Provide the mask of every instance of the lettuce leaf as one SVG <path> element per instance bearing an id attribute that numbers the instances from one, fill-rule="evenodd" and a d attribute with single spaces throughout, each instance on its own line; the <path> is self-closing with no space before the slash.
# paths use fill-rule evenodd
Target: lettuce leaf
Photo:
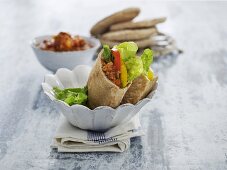
<path id="1" fill-rule="evenodd" d="M 145 49 L 142 55 L 141 54 L 141 58 L 143 65 L 143 69 L 144 69 L 143 73 L 147 75 L 149 68 L 153 61 L 153 51 L 150 49 Z"/>
<path id="2" fill-rule="evenodd" d="M 108 45 L 103 45 L 103 58 L 106 62 L 110 62 L 112 60 L 112 56 L 111 51 Z"/>
<path id="3" fill-rule="evenodd" d="M 136 56 L 136 51 L 137 53 L 138 48 L 137 44 L 133 42 L 123 42 L 113 48 L 117 48 L 119 51 L 121 55 L 124 62 L 129 60 L 131 58 Z"/>
<path id="4" fill-rule="evenodd" d="M 136 78 L 143 73 L 143 64 L 141 58 L 137 57 L 132 57 L 127 61 L 125 63 L 127 69 L 128 77 L 128 81 L 130 82 L 134 80 Z"/>
<path id="5" fill-rule="evenodd" d="M 75 104 L 79 104 L 84 105 L 87 103 L 88 96 L 87 95 L 87 87 L 81 88 L 67 88 L 62 90 L 57 87 L 53 87 L 53 89 L 55 96 L 58 100 L 61 100 L 65 102 L 70 106 Z"/>

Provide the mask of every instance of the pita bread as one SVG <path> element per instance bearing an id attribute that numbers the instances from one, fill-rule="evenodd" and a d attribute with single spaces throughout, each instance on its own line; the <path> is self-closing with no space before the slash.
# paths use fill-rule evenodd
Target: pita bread
<path id="1" fill-rule="evenodd" d="M 130 103 L 135 104 L 142 99 L 148 95 L 152 90 L 155 84 L 158 79 L 158 76 L 154 77 L 154 79 L 150 81 L 145 75 L 140 75 L 142 76 L 137 77 L 132 83 L 130 87 L 126 93 L 122 101 L 122 104 L 126 103 Z"/>
<path id="2" fill-rule="evenodd" d="M 147 38 L 151 36 L 152 35 L 157 34 L 157 29 L 155 28 L 150 28 L 148 29 L 143 29 L 127 30 L 123 30 L 111 32 L 106 33 L 101 36 L 101 39 L 115 41 L 126 41 L 139 40 Z"/>
<path id="3" fill-rule="evenodd" d="M 135 41 L 134 41 L 137 45 L 139 48 L 143 48 L 148 47 L 152 45 L 152 40 L 149 38 L 145 38 L 147 39 L 143 39 Z M 102 39 L 100 39 L 101 44 L 104 45 L 105 45 L 105 44 L 110 46 L 111 48 L 116 45 L 121 43 L 124 41 L 113 41 Z"/>
<path id="4" fill-rule="evenodd" d="M 109 27 L 114 24 L 122 22 L 130 21 L 134 18 L 140 13 L 140 9 L 138 8 L 128 8 L 121 11 L 115 13 L 103 19 L 97 23 L 92 27 L 90 31 L 91 35 L 98 36 L 98 35 L 103 33 L 108 30 Z"/>
<path id="5" fill-rule="evenodd" d="M 129 21 L 131 22 L 126 22 L 115 24 L 110 26 L 110 30 L 113 31 L 119 30 L 130 29 L 148 28 L 153 27 L 160 23 L 162 23 L 166 21 L 166 17 L 160 17 L 162 18 L 158 18 L 150 20 L 146 20 L 135 22 Z"/>
<path id="6" fill-rule="evenodd" d="M 88 83 L 88 103 L 90 108 L 93 109 L 99 106 L 109 106 L 113 108 L 115 108 L 120 105 L 120 103 L 125 94 L 128 89 L 130 85 L 124 88 L 120 88 L 110 81 L 106 76 L 102 70 L 102 65 L 101 61 L 103 50 L 99 53 L 99 54 L 95 64 L 93 67 L 89 76 Z"/>

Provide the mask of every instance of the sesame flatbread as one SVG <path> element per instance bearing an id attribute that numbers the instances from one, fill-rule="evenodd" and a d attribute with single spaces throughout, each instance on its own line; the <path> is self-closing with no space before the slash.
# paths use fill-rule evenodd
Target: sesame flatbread
<path id="1" fill-rule="evenodd" d="M 153 27 L 160 23 L 162 23 L 166 21 L 166 17 L 160 17 L 162 18 L 158 18 L 150 20 L 146 20 L 135 22 L 129 21 L 131 22 L 124 22 L 116 24 L 110 26 L 110 30 L 113 31 L 119 30 L 130 29 L 148 28 Z"/>
<path id="2" fill-rule="evenodd" d="M 129 8 L 122 10 L 111 15 L 103 19 L 97 23 L 92 27 L 90 31 L 91 35 L 97 36 L 103 33 L 108 30 L 108 29 L 111 25 L 116 24 L 122 22 L 130 21 L 136 17 L 140 12 L 140 9 L 138 8 Z"/>
<path id="3" fill-rule="evenodd" d="M 155 28 L 150 28 L 148 29 L 143 29 L 127 30 L 123 30 L 111 32 L 106 33 L 101 36 L 101 39 L 115 41 L 126 41 L 139 40 L 147 38 L 151 36 L 152 35 L 157 34 L 157 29 Z"/>

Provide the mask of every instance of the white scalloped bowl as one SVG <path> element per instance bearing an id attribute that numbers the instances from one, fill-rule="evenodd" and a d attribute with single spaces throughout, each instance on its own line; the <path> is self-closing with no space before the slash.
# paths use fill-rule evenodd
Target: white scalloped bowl
<path id="1" fill-rule="evenodd" d="M 46 76 L 42 85 L 44 92 L 51 100 L 55 102 L 60 109 L 62 113 L 71 124 L 82 129 L 90 130 L 103 131 L 128 121 L 137 113 L 138 113 L 141 108 L 150 101 L 154 93 L 157 88 L 157 82 L 154 89 L 146 98 L 145 98 L 134 105 L 129 103 L 121 105 L 114 109 L 108 106 L 101 106 L 96 108 L 92 110 L 86 106 L 80 105 L 74 105 L 70 106 L 64 102 L 56 99 L 53 91 L 53 87 L 66 88 L 75 87 L 84 87 L 87 83 L 88 77 L 91 70 L 90 66 L 82 65 L 78 65 L 71 71 L 67 69 L 63 68 L 58 69 L 55 75 L 51 74 L 44 75 Z"/>

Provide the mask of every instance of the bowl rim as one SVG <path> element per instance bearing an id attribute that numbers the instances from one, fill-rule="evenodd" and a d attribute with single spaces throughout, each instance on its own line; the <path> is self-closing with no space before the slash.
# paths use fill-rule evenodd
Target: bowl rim
<path id="1" fill-rule="evenodd" d="M 53 74 L 46 74 L 42 83 L 42 87 L 44 92 L 51 100 L 56 102 L 62 104 L 68 108 L 74 109 L 72 108 L 77 107 L 83 107 L 83 108 L 93 112 L 99 110 L 104 109 L 102 108 L 113 110 L 113 111 L 123 107 L 127 107 L 131 106 L 134 107 L 138 105 L 147 100 L 148 102 L 152 100 L 152 98 L 147 97 L 151 95 L 152 97 L 156 91 L 157 91 L 158 85 L 158 79 L 156 82 L 153 88 L 149 94 L 144 98 L 141 100 L 140 100 L 135 104 L 128 103 L 122 104 L 115 108 L 113 108 L 109 106 L 99 106 L 93 109 L 90 109 L 89 107 L 82 105 L 77 104 L 70 106 L 66 103 L 63 101 L 58 99 L 53 95 L 54 96 L 49 96 L 50 94 L 45 90 L 44 86 L 47 85 L 51 87 L 46 81 L 46 77 L 51 75 L 52 76 L 56 76 L 56 73 L 61 69 L 66 69 L 67 71 L 74 72 L 77 68 L 78 67 L 83 67 L 92 68 L 88 65 L 77 65 L 77 66 L 72 69 L 72 70 L 65 68 L 60 68 Z"/>
<path id="2" fill-rule="evenodd" d="M 32 48 L 43 52 L 55 54 L 67 54 L 78 53 L 82 53 L 95 50 L 99 48 L 101 45 L 101 43 L 98 38 L 87 36 L 76 34 L 71 34 L 71 35 L 75 36 L 73 35 L 78 35 L 83 38 L 90 43 L 94 44 L 94 46 L 90 48 L 85 50 L 73 51 L 57 51 L 43 50 L 37 46 L 36 47 L 37 41 L 40 38 L 46 38 L 44 37 L 49 38 L 53 36 L 54 35 L 47 34 L 49 35 L 44 35 L 38 36 L 34 38 L 31 40 L 30 41 L 30 45 Z"/>

